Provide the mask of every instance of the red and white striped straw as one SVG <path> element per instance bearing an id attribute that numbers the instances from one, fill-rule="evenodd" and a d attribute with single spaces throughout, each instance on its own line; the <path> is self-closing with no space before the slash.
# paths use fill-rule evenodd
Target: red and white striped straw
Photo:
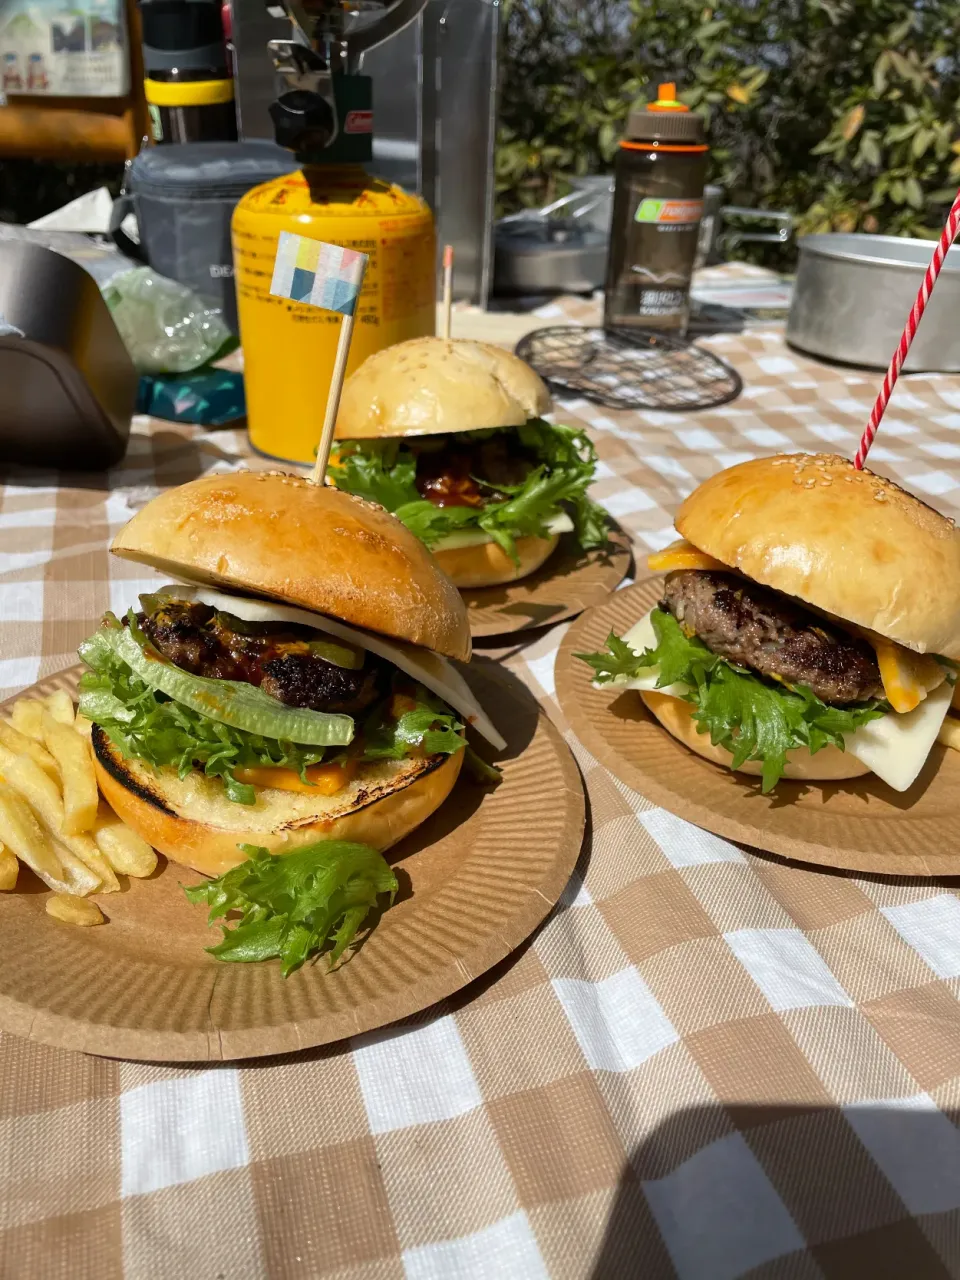
<path id="1" fill-rule="evenodd" d="M 873 443 L 877 430 L 931 294 L 947 253 L 955 238 L 960 224 L 960 192 L 958 192 L 936 247 L 904 329 L 885 376 L 882 387 L 873 408 L 854 460 L 855 469 L 862 469 L 868 452 Z"/>

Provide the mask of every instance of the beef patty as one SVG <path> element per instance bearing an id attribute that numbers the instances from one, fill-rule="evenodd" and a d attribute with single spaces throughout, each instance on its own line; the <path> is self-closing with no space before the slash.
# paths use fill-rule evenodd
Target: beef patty
<path id="1" fill-rule="evenodd" d="M 798 603 L 737 575 L 714 571 L 690 570 L 672 573 L 666 579 L 663 605 L 688 632 L 693 632 L 713 653 L 791 685 L 807 685 L 822 701 L 841 705 L 884 696 L 876 656 L 868 644 L 813 614 Z"/>
<path id="2" fill-rule="evenodd" d="M 318 638 L 308 628 L 292 627 L 282 629 L 244 622 L 204 604 L 165 600 L 154 612 L 138 615 L 139 626 L 157 649 L 175 665 L 195 675 L 246 682 L 259 687 L 286 705 L 353 715 L 365 709 L 386 692 L 388 681 L 387 664 L 366 652 L 363 667 L 357 670 L 343 668 L 311 651 L 309 640 Z"/>

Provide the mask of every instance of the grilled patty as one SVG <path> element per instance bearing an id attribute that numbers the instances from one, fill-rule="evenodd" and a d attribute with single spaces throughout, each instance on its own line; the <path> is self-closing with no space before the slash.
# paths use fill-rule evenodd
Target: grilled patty
<path id="1" fill-rule="evenodd" d="M 806 685 L 825 702 L 841 705 L 883 696 L 882 683 L 874 652 L 869 645 L 806 610 L 802 605 L 737 575 L 713 571 L 693 570 L 673 572 L 666 579 L 663 604 L 686 630 L 693 633 L 715 654 L 790 685 Z"/>
<path id="2" fill-rule="evenodd" d="M 241 681 L 255 685 L 287 705 L 322 711 L 355 715 L 386 693 L 389 681 L 387 664 L 366 652 L 363 668 L 354 671 L 337 665 L 310 651 L 309 640 L 316 637 L 309 629 L 296 627 L 277 629 L 241 622 L 204 604 L 167 600 L 151 614 L 138 614 L 138 624 L 155 647 L 177 667 L 199 676 Z"/>

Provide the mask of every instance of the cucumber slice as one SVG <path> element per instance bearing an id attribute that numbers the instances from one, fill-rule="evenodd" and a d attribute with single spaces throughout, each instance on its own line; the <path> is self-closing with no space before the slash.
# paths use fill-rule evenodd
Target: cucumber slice
<path id="1" fill-rule="evenodd" d="M 99 643 L 107 642 L 127 665 L 149 686 L 215 721 L 262 736 L 301 745 L 320 746 L 346 746 L 353 740 L 355 728 L 353 717 L 289 707 L 254 686 L 241 682 L 199 677 L 184 671 L 163 659 L 146 654 L 129 628 L 103 629 L 98 633 Z"/>
<path id="2" fill-rule="evenodd" d="M 351 670 L 360 670 L 364 664 L 363 650 L 353 647 L 349 647 L 329 639 L 309 640 L 308 645 L 311 653 L 334 665 Z"/>

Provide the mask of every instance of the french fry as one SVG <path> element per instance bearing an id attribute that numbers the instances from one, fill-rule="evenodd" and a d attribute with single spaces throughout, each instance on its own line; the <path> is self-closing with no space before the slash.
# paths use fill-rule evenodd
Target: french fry
<path id="1" fill-rule="evenodd" d="M 97 893 L 119 892 L 121 887 L 110 863 L 101 852 L 90 835 L 84 833 L 78 836 L 68 836 L 53 832 L 54 844 L 67 871 L 78 870 L 74 863 L 79 864 L 98 879 Z"/>
<path id="2" fill-rule="evenodd" d="M 27 802 L 6 782 L 0 782 L 0 832 L 4 845 L 29 867 L 50 887 L 60 892 L 67 892 L 71 886 L 66 882 L 64 869 L 53 847 L 51 839 L 42 830 Z M 91 885 L 87 892 L 97 886 Z"/>
<path id="3" fill-rule="evenodd" d="M 74 704 L 69 694 L 64 690 L 58 690 L 46 697 L 45 702 L 47 710 L 54 720 L 63 724 L 73 726 L 75 722 Z"/>
<path id="4" fill-rule="evenodd" d="M 102 892 L 119 891 L 120 886 L 110 864 L 97 847 L 91 836 L 85 834 L 69 835 L 64 832 L 64 802 L 57 784 L 51 779 L 28 757 L 14 755 L 0 745 L 0 774 L 27 802 L 37 817 L 53 837 L 61 860 L 67 868 L 75 870 L 74 860 L 79 859 L 80 863 L 96 876 Z M 66 859 L 64 849 L 74 856 L 70 859 Z"/>
<path id="5" fill-rule="evenodd" d="M 0 844 L 0 891 L 9 891 L 14 889 L 17 881 L 19 866 L 17 859 L 12 852 Z"/>
<path id="6" fill-rule="evenodd" d="M 57 761 L 61 777 L 64 813 L 62 830 L 65 835 L 78 835 L 90 830 L 96 818 L 99 800 L 99 794 L 89 744 L 71 728 L 56 722 L 44 708 L 41 722 L 44 744 Z"/>
<path id="7" fill-rule="evenodd" d="M 52 842 L 56 852 L 62 863 L 68 892 L 81 897 L 93 892 L 113 892 L 112 884 L 116 883 L 119 890 L 119 884 L 113 877 L 110 886 L 105 886 L 95 870 L 94 870 L 54 836 Z M 112 876 L 112 870 L 108 869 L 108 873 Z"/>
<path id="8" fill-rule="evenodd" d="M 21 732 L 8 720 L 0 718 L 0 745 L 14 753 L 28 756 L 32 759 L 53 778 L 59 782 L 59 771 L 55 760 L 41 743 Z"/>
<path id="9" fill-rule="evenodd" d="M 137 878 L 145 878 L 151 875 L 157 864 L 157 855 L 151 846 L 102 803 L 93 831 L 93 837 L 98 847 L 116 872 Z"/>
<path id="10" fill-rule="evenodd" d="M 92 733 L 92 722 L 84 716 L 78 714 L 75 719 L 74 726 L 78 733 L 88 741 L 90 741 Z"/>
<path id="11" fill-rule="evenodd" d="M 95 926 L 104 923 L 104 917 L 98 905 L 91 900 L 67 895 L 55 894 L 46 901 L 45 909 L 47 914 L 63 922 L 83 927 Z"/>
<path id="12" fill-rule="evenodd" d="M 943 722 L 937 736 L 937 742 L 949 748 L 960 750 L 960 719 L 948 713 Z"/>
<path id="13" fill-rule="evenodd" d="M 42 743 L 42 722 L 45 709 L 43 703 L 38 700 L 23 697 L 16 700 L 11 707 L 11 717 L 14 727 L 26 736 Z"/>

